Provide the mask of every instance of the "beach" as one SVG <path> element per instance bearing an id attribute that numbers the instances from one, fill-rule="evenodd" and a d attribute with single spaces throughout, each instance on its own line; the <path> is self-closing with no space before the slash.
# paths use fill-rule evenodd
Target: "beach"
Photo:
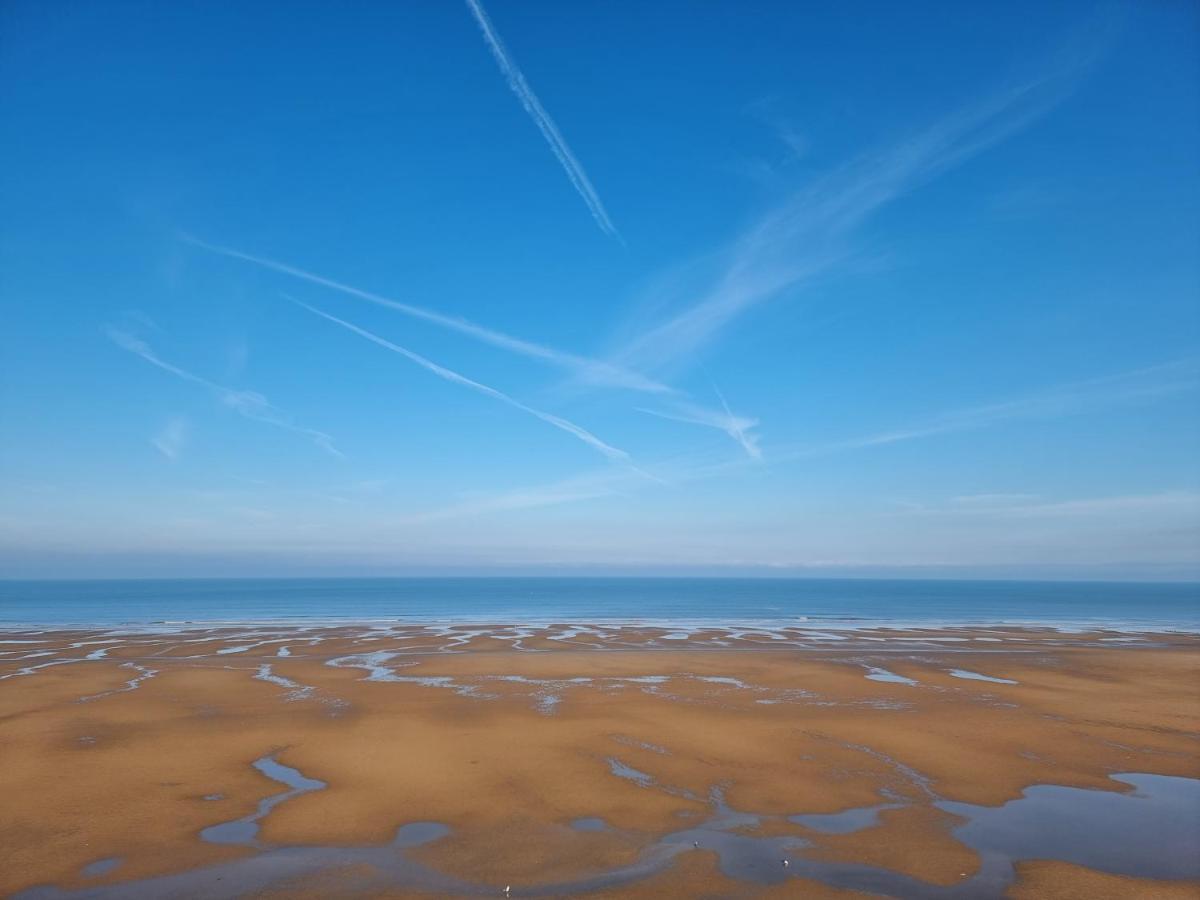
<path id="1" fill-rule="evenodd" d="M 771 900 L 1200 900 L 1200 2 L 912 3 L 149 2 L 0 2 L 0 225 L 0 423 L 0 900 L 398 900 L 404 898 Z"/>
<path id="2" fill-rule="evenodd" d="M 654 896 L 1193 897 L 1197 890 L 1200 639 L 1193 635 L 1017 628 L 864 628 L 835 632 L 800 626 L 696 626 L 680 629 L 632 624 L 373 624 L 14 629 L 0 635 L 0 792 L 0 892 L 20 897 L 471 896 Z"/>

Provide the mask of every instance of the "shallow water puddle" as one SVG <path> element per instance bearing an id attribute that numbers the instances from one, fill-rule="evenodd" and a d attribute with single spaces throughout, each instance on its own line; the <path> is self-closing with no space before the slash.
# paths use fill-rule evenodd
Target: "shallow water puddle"
<path id="1" fill-rule="evenodd" d="M 631 781 L 642 787 L 650 787 L 656 780 L 650 775 L 626 764 L 614 757 L 610 757 L 606 760 L 613 775 L 623 779 Z"/>
<path id="2" fill-rule="evenodd" d="M 1114 780 L 1133 786 L 1134 792 L 1120 793 L 1040 784 L 1027 789 L 1022 797 L 996 808 L 944 801 L 935 805 L 969 820 L 954 830 L 955 837 L 982 853 L 1000 853 L 1012 859 L 1055 859 L 1123 875 L 1164 879 L 1200 879 L 1200 788 L 1200 780 L 1181 777 L 1131 773 L 1112 776 Z"/>
<path id="3" fill-rule="evenodd" d="M 611 735 L 612 740 L 625 745 L 649 751 L 658 755 L 668 756 L 671 752 L 659 745 L 624 735 Z"/>
<path id="4" fill-rule="evenodd" d="M 607 830 L 609 826 L 603 818 L 597 817 L 582 817 L 574 820 L 570 823 L 570 827 L 576 831 L 589 832 L 599 832 Z"/>
<path id="5" fill-rule="evenodd" d="M 981 866 L 975 875 L 951 886 L 934 885 L 893 871 L 858 864 L 824 862 L 804 856 L 811 843 L 800 836 L 757 836 L 754 829 L 775 818 L 730 809 L 719 787 L 710 792 L 710 817 L 693 827 L 670 833 L 644 848 L 636 862 L 571 881 L 514 890 L 512 896 L 564 896 L 630 884 L 667 870 L 676 856 L 693 850 L 716 851 L 721 872 L 737 881 L 774 885 L 795 877 L 814 879 L 827 885 L 911 900 L 962 900 L 1003 896 L 1014 877 L 1013 862 L 1030 859 L 1059 859 L 1118 874 L 1161 879 L 1200 878 L 1200 861 L 1192 852 L 1200 839 L 1200 780 L 1165 776 L 1126 774 L 1113 777 L 1136 790 L 1126 793 L 1042 785 L 1029 788 L 1022 797 L 997 808 L 938 800 L 936 807 L 966 818 L 952 833 L 980 854 Z M 379 872 L 378 888 L 397 887 L 468 896 L 501 895 L 501 888 L 458 880 L 408 859 L 402 851 L 447 837 L 452 830 L 437 822 L 415 822 L 399 827 L 392 843 L 382 847 L 264 847 L 255 841 L 259 820 L 282 801 L 325 785 L 265 756 L 254 766 L 292 789 L 261 801 L 257 813 L 225 825 L 219 841 L 260 848 L 259 854 L 174 875 L 70 892 L 50 887 L 33 888 L 16 896 L 22 900 L 53 900 L 84 897 L 156 900 L 164 896 L 239 897 L 339 866 L 366 865 Z M 876 812 L 899 804 L 885 804 L 824 815 L 796 815 L 789 821 L 829 833 L 847 833 L 876 825 Z M 608 829 L 603 818 L 575 819 L 570 826 L 582 832 Z M 648 776 L 614 761 L 613 774 Z M 209 840 L 220 825 L 204 830 Z"/>
<path id="6" fill-rule="evenodd" d="M 416 822 L 403 825 L 397 831 L 392 846 L 399 848 L 408 848 L 420 846 L 447 836 L 451 833 L 451 829 L 442 823 L 430 822 Z"/>
<path id="7" fill-rule="evenodd" d="M 254 679 L 264 681 L 288 689 L 286 700 L 293 701 L 305 700 L 312 696 L 317 689 L 313 686 L 300 684 L 284 676 L 276 674 L 273 670 L 272 663 L 262 663 L 258 668 L 253 676 Z"/>
<path id="8" fill-rule="evenodd" d="M 947 671 L 951 676 L 962 679 L 973 680 L 1003 684 L 1018 684 L 1019 682 L 1012 679 L 990 676 L 967 670 L 955 668 Z"/>
<path id="9" fill-rule="evenodd" d="M 789 821 L 815 831 L 827 834 L 848 834 L 879 824 L 879 813 L 886 810 L 902 808 L 905 804 L 893 803 L 844 810 L 836 813 L 795 815 L 787 817 Z"/>
<path id="10" fill-rule="evenodd" d="M 416 661 L 394 663 L 391 667 L 384 664 L 400 654 L 396 651 L 375 651 L 370 653 L 352 655 L 334 658 L 327 660 L 325 665 L 336 668 L 359 668 L 367 670 L 369 674 L 362 680 L 379 682 L 396 681 L 404 680 L 399 676 L 392 669 L 416 665 Z"/>
<path id="11" fill-rule="evenodd" d="M 253 766 L 265 775 L 288 786 L 290 790 L 263 799 L 254 813 L 236 820 L 211 826 L 202 830 L 200 834 L 202 839 L 214 843 L 256 846 L 260 820 L 281 803 L 299 795 L 327 787 L 326 783 L 306 777 L 297 770 L 280 763 L 270 756 L 254 761 Z"/>
<path id="12" fill-rule="evenodd" d="M 130 692 L 138 689 L 143 682 L 148 680 L 158 674 L 158 670 L 148 668 L 135 662 L 122 663 L 122 668 L 127 668 L 136 671 L 137 675 L 127 681 L 123 687 L 79 698 L 77 702 L 81 703 L 94 701 L 111 695 Z"/>
<path id="13" fill-rule="evenodd" d="M 881 667 L 868 666 L 864 666 L 867 670 L 866 678 L 870 680 L 889 683 L 894 683 L 910 685 L 918 685 L 917 681 L 908 677 L 902 676 Z"/>
<path id="14" fill-rule="evenodd" d="M 116 869 L 123 861 L 121 857 L 111 857 L 97 860 L 82 867 L 80 871 L 81 876 L 87 878 L 99 877 L 108 873 Z"/>

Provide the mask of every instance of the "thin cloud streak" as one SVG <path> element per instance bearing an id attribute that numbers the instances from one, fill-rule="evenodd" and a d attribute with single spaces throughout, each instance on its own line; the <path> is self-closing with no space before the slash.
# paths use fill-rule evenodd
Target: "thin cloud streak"
<path id="1" fill-rule="evenodd" d="M 961 519 L 1021 518 L 1029 519 L 1090 518 L 1112 515 L 1125 517 L 1153 513 L 1179 513 L 1194 519 L 1200 511 L 1200 492 L 1188 490 L 1170 490 L 1149 494 L 1119 495 L 1040 501 L 1029 495 L 989 495 L 997 497 L 1010 496 L 1012 500 L 983 503 L 961 503 L 962 498 L 952 498 L 949 502 L 932 505 L 917 503 L 894 515 L 914 516 L 951 517 Z"/>
<path id="2" fill-rule="evenodd" d="M 762 454 L 758 444 L 758 436 L 749 434 L 749 430 L 759 424 L 758 420 L 736 416 L 732 411 L 724 395 L 714 384 L 713 388 L 725 413 L 724 426 L 728 434 L 741 445 L 749 457 L 761 460 Z"/>
<path id="3" fill-rule="evenodd" d="M 1062 101 L 1074 88 L 1101 45 L 1101 36 L 1070 47 L 1044 73 L 947 117 L 904 141 L 853 161 L 795 194 L 788 202 L 758 222 L 717 257 L 717 275 L 708 280 L 682 310 L 630 340 L 611 357 L 616 364 L 652 370 L 687 362 L 736 318 L 753 307 L 802 286 L 854 256 L 851 234 L 874 214 L 921 185 L 1021 131 Z"/>
<path id="4" fill-rule="evenodd" d="M 1027 493 L 977 493 L 979 494 L 961 495 L 955 496 L 950 499 L 951 503 L 969 508 L 984 508 L 1036 501 L 1039 495 Z"/>
<path id="5" fill-rule="evenodd" d="M 544 108 L 507 50 L 479 0 L 466 0 L 487 44 L 510 88 L 538 128 L 574 187 L 587 206 L 597 224 L 603 232 L 617 239 L 622 240 L 581 165 L 575 157 L 548 113 Z"/>
<path id="6" fill-rule="evenodd" d="M 759 464 L 771 467 L 835 454 L 993 426 L 1008 421 L 1076 415 L 1122 403 L 1147 400 L 1200 389 L 1200 359 L 1186 359 L 1058 386 L 1010 401 L 967 408 L 944 413 L 922 424 L 824 444 L 795 447 L 778 452 Z M 640 483 L 621 479 L 620 473 L 593 473 L 571 481 L 521 489 L 511 495 L 520 508 L 559 504 L 618 493 L 618 485 L 633 491 Z M 746 470 L 758 460 L 744 457 L 718 462 L 675 459 L 662 466 L 651 466 L 659 484 L 671 487 Z M 457 505 L 425 514 L 432 518 L 450 518 L 506 509 L 508 494 L 499 494 L 482 503 Z M 962 507 L 969 507 L 972 498 L 958 498 Z M 1025 504 L 1032 515 L 1035 504 Z M 1052 510 L 1043 508 L 1037 512 L 1048 514 Z M 1178 499 L 1179 494 L 1163 495 Z M 1016 499 L 1027 495 L 1008 495 Z"/>
<path id="7" fill-rule="evenodd" d="M 202 387 L 214 393 L 221 403 L 246 418 L 276 427 L 308 438 L 325 451 L 340 458 L 344 456 L 333 444 L 331 436 L 323 432 L 295 425 L 283 412 L 275 407 L 262 395 L 256 392 L 229 388 L 211 381 L 172 364 L 159 357 L 147 343 L 129 333 L 111 327 L 106 330 L 108 337 L 121 348 L 141 358 L 147 362 L 185 381 Z"/>
<path id="8" fill-rule="evenodd" d="M 1086 517 L 1109 514 L 1117 514 L 1122 516 L 1167 511 L 1179 512 L 1193 519 L 1200 513 L 1200 493 L 1184 490 L 1175 490 L 1152 494 L 1112 496 L 1066 500 L 995 509 L 995 514 L 1029 518 Z"/>
<path id="9" fill-rule="evenodd" d="M 174 461 L 179 457 L 187 441 L 189 429 L 189 421 L 183 416 L 172 416 L 164 425 L 151 439 L 152 445 L 169 460 Z"/>
<path id="10" fill-rule="evenodd" d="M 535 409 L 496 389 L 475 381 L 360 327 L 293 298 L 287 298 L 307 310 L 406 358 L 445 380 L 465 387 L 518 409 L 568 433 L 597 450 L 610 459 L 625 462 L 631 461 L 629 454 L 604 442 L 583 428 L 561 417 Z"/>
<path id="11" fill-rule="evenodd" d="M 448 316 L 348 285 L 276 260 L 205 242 L 189 235 L 181 235 L 187 242 L 216 254 L 248 262 L 362 299 L 420 320 L 429 322 L 525 357 L 545 362 L 570 372 L 584 383 L 653 394 L 668 398 L 684 396 L 682 392 L 630 368 L 565 352 L 499 332 L 460 318 Z M 682 400 L 679 407 L 693 411 L 690 418 L 680 420 L 715 427 L 727 433 L 753 456 L 758 450 L 750 446 L 758 439 L 739 434 L 728 426 L 735 418 L 726 410 L 726 416 Z M 736 418 L 742 428 L 752 427 L 758 420 Z M 654 410 L 643 410 L 665 418 L 673 417 Z"/>
<path id="12" fill-rule="evenodd" d="M 829 445 L 829 449 L 852 449 L 883 445 L 941 434 L 975 429 L 1014 419 L 1047 418 L 1078 414 L 1094 408 L 1200 389 L 1200 360 L 1184 359 L 1163 364 L 1058 386 L 1013 400 L 952 411 L 913 426 L 875 434 Z"/>
<path id="13" fill-rule="evenodd" d="M 637 407 L 637 411 L 671 421 L 699 425 L 716 429 L 725 433 L 741 447 L 749 458 L 759 461 L 762 457 L 762 451 L 758 444 L 759 437 L 750 431 L 759 425 L 759 419 L 738 416 L 732 412 L 720 391 L 716 391 L 723 410 L 713 410 L 685 401 L 676 401 L 667 409 L 658 409 L 645 407 Z"/>
<path id="14" fill-rule="evenodd" d="M 618 488 L 622 483 L 634 484 L 633 472 L 608 472 L 581 476 L 552 483 L 473 497 L 442 507 L 402 518 L 394 524 L 411 525 L 484 515 L 492 513 L 532 509 L 603 498 L 621 493 Z"/>
<path id="15" fill-rule="evenodd" d="M 196 246 L 217 254 L 247 262 L 337 291 L 474 338 L 482 342 L 530 358 L 542 361 L 571 372 L 585 382 L 656 394 L 673 394 L 676 390 L 638 372 L 612 363 L 562 351 L 503 333 L 463 319 L 385 297 L 270 258 L 253 255 L 236 249 L 209 243 L 188 235 L 181 235 L 182 239 Z"/>

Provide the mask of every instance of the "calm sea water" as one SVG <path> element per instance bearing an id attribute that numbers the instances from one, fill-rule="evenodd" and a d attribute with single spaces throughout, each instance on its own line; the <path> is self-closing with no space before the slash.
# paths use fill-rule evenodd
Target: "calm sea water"
<path id="1" fill-rule="evenodd" d="M 808 621 L 811 625 L 1036 623 L 1073 627 L 1164 628 L 1200 631 L 1200 588 L 1199 584 L 972 581 L 667 578 L 378 578 L 374 579 L 266 579 L 50 581 L 0 581 L 0 625 L 139 624 L 219 621 L 405 620 L 534 623 L 614 620 L 731 623 Z"/>

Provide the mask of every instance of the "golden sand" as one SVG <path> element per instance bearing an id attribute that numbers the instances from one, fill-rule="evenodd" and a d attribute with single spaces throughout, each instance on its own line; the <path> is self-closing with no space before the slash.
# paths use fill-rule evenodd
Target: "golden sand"
<path id="1" fill-rule="evenodd" d="M 1200 654 L 1195 640 L 1175 635 L 1150 646 L 1111 646 L 1097 636 L 1011 631 L 984 644 L 971 632 L 936 632 L 966 640 L 952 644 L 922 643 L 931 633 L 884 634 L 920 645 L 885 657 L 878 641 L 839 648 L 784 646 L 770 637 L 679 641 L 652 630 L 626 630 L 605 650 L 537 636 L 515 642 L 481 635 L 447 646 L 417 629 L 381 637 L 348 627 L 261 644 L 232 631 L 121 636 L 101 658 L 26 669 L 91 653 L 105 636 L 82 631 L 41 636 L 42 644 L 0 645 L 0 828 L 0 894 L 44 884 L 65 888 L 124 883 L 251 855 L 256 850 L 202 841 L 201 829 L 247 815 L 282 787 L 250 766 L 267 754 L 328 786 L 281 803 L 260 822 L 266 845 L 379 846 L 407 822 L 434 821 L 451 827 L 449 836 L 408 851 L 412 859 L 468 882 L 519 888 L 572 881 L 635 863 L 646 846 L 709 815 L 715 787 L 732 809 L 764 816 L 752 833 L 804 838 L 806 858 L 868 864 L 945 886 L 974 875 L 980 860 L 950 832 L 956 819 L 932 805 L 933 797 L 998 806 L 1040 783 L 1118 791 L 1114 771 L 1200 777 Z M 722 875 L 712 852 L 700 847 L 643 878 L 593 891 L 587 896 L 851 896 L 815 881 L 763 886 Z M 1019 897 L 1193 896 L 1200 886 L 1130 879 L 1054 862 L 1022 863 L 1010 893 Z M 272 896 L 416 896 L 405 885 L 382 886 L 376 872 L 352 866 L 272 887 Z M 827 835 L 787 821 L 789 815 L 828 813 L 885 802 L 896 802 L 868 829 Z M 424 681 L 369 680 L 371 661 L 330 666 L 330 659 L 374 652 L 385 654 L 383 675 Z M 107 876 L 83 877 L 82 866 L 112 856 L 123 862 Z M 869 681 L 866 666 L 882 666 L 917 685 Z M 951 677 L 958 667 L 1020 682 L 1004 684 Z M 573 820 L 599 816 L 610 826 L 602 831 L 573 830 Z M 614 776 L 614 759 L 644 780 Z"/>

